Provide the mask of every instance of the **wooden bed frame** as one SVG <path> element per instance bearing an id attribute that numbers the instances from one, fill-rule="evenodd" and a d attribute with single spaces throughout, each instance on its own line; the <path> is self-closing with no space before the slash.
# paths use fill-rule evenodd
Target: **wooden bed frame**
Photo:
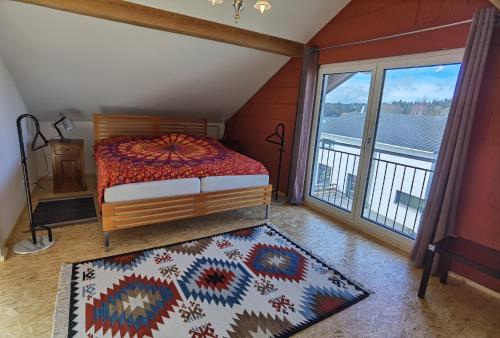
<path id="1" fill-rule="evenodd" d="M 272 185 L 257 187 L 202 193 L 180 196 L 151 199 L 135 200 L 123 202 L 102 203 L 102 219 L 105 241 L 105 249 L 109 248 L 109 232 L 123 229 L 206 215 L 248 207 L 261 206 L 267 206 L 265 218 L 269 218 L 272 190 Z M 158 116 L 138 115 L 124 115 L 94 114 L 93 120 L 95 142 L 111 136 L 140 135 L 159 135 L 169 133 L 184 133 L 194 135 L 207 135 L 207 121 L 200 119 L 171 119 Z"/>

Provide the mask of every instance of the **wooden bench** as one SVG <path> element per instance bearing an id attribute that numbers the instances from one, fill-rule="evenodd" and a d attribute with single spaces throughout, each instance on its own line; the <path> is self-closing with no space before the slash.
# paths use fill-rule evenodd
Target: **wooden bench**
<path id="1" fill-rule="evenodd" d="M 500 251 L 487 247 L 463 238 L 455 236 L 450 236 L 433 244 L 429 245 L 426 256 L 424 265 L 424 269 L 418 293 L 419 298 L 424 298 L 432 268 L 434 257 L 436 253 L 440 253 L 441 264 L 440 271 L 440 282 L 446 285 L 449 269 L 452 261 L 457 261 L 480 271 L 495 278 L 500 279 Z"/>

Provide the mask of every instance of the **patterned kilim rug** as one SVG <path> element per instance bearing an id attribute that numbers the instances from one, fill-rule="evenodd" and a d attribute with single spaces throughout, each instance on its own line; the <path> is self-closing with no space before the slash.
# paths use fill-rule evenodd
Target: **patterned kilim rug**
<path id="1" fill-rule="evenodd" d="M 63 266 L 56 307 L 53 337 L 177 337 L 199 338 L 232 337 L 287 337 L 354 304 L 368 296 L 367 292 L 268 225 L 262 225 L 172 245 Z"/>

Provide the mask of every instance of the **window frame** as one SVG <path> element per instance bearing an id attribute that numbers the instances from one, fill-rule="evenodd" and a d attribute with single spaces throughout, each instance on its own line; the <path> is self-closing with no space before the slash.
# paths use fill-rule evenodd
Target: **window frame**
<path id="1" fill-rule="evenodd" d="M 342 221 L 404 250 L 409 252 L 413 245 L 413 240 L 381 226 L 372 223 L 362 217 L 366 188 L 370 168 L 369 164 L 372 154 L 372 146 L 366 146 L 366 140 L 374 140 L 377 127 L 379 105 L 382 99 L 384 74 L 386 69 L 419 67 L 443 64 L 462 63 L 464 48 L 439 51 L 365 60 L 322 65 L 319 67 L 313 118 L 309 142 L 309 148 L 305 189 L 305 204 L 330 215 Z M 323 100 L 323 83 L 325 75 L 337 73 L 363 72 L 368 70 L 372 74 L 365 122 L 360 152 L 359 169 L 356 176 L 354 199 L 351 212 L 336 208 L 330 204 L 311 196 L 311 183 L 317 143 L 317 137 L 321 104 Z"/>

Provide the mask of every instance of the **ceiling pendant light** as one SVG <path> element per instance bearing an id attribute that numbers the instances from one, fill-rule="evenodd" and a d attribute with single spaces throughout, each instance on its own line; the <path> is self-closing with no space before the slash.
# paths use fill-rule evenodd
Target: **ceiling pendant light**
<path id="1" fill-rule="evenodd" d="M 272 7 L 269 1 L 267 0 L 259 0 L 255 3 L 254 7 L 258 10 L 263 14 L 266 10 L 270 10 Z"/>
<path id="2" fill-rule="evenodd" d="M 240 15 L 244 8 L 244 1 L 242 0 L 233 0 L 233 6 L 235 10 L 235 21 L 237 24 L 241 16 Z"/>
<path id="3" fill-rule="evenodd" d="M 235 22 L 238 23 L 238 22 L 241 17 L 241 13 L 244 9 L 245 5 L 245 1 L 243 0 L 233 0 L 233 5 L 235 12 Z M 262 14 L 266 11 L 271 9 L 272 8 L 271 4 L 269 0 L 257 0 L 255 3 L 254 8 L 255 8 L 261 12 Z M 223 4 L 224 0 L 208 0 L 209 3 L 213 6 Z"/>

